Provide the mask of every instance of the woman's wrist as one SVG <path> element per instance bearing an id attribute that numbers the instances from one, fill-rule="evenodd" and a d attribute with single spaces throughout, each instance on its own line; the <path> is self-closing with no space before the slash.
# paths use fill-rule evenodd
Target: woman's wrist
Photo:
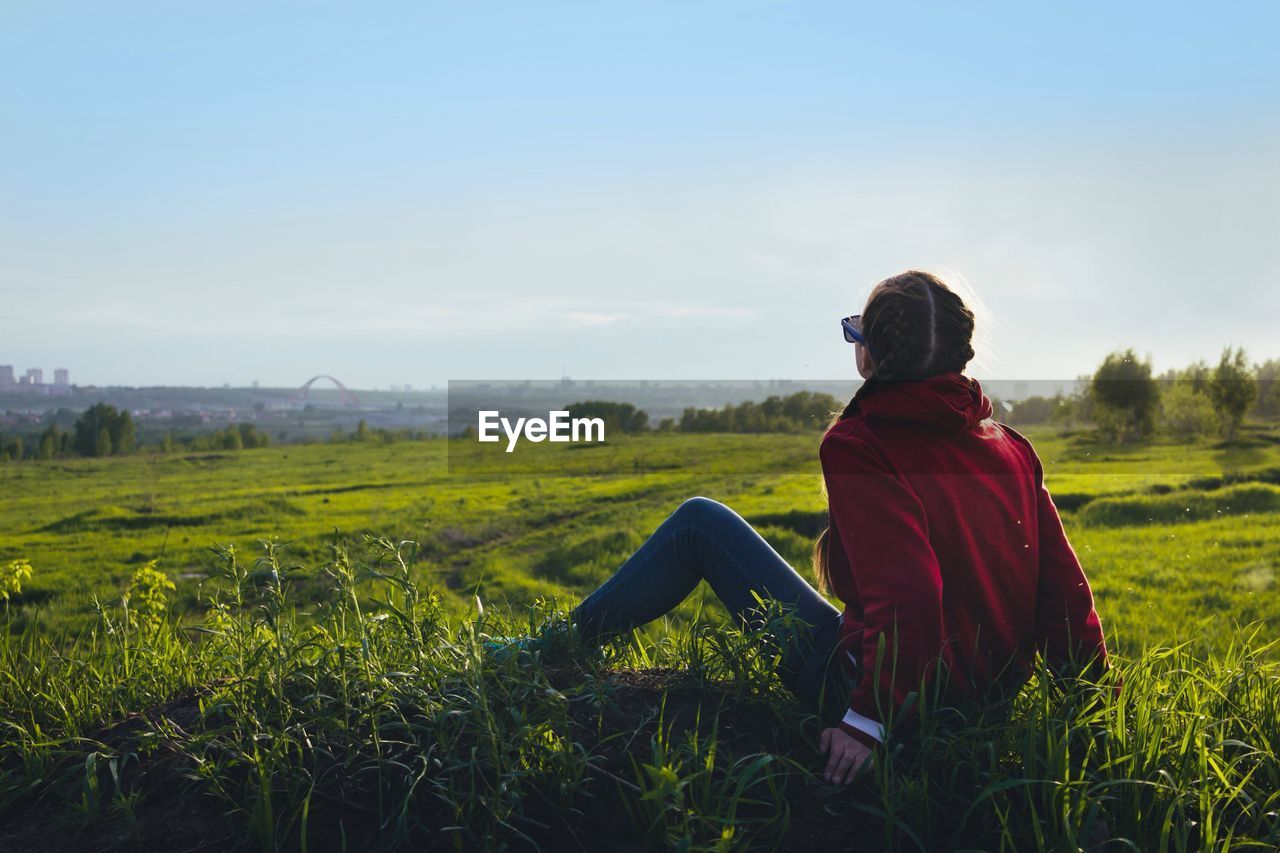
<path id="1" fill-rule="evenodd" d="M 870 746 L 883 742 L 885 735 L 884 725 L 876 720 L 859 713 L 850 706 L 837 726 Z"/>
<path id="2" fill-rule="evenodd" d="M 871 734 L 843 721 L 838 722 L 836 727 L 857 740 L 864 745 L 870 748 L 874 748 L 880 745 L 882 741 L 878 739 Z"/>

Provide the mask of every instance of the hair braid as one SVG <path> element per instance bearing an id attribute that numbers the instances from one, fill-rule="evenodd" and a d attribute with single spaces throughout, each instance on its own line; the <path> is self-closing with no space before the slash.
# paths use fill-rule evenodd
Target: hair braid
<path id="1" fill-rule="evenodd" d="M 962 371 L 975 354 L 972 344 L 974 315 L 959 295 L 937 276 L 919 270 L 909 270 L 880 282 L 874 289 L 863 310 L 863 330 L 875 363 L 873 378 L 888 381 L 913 381 L 941 373 Z M 814 545 L 813 562 L 819 590 L 826 592 L 831 589 L 829 565 L 830 531 L 824 530 Z M 853 400 L 839 417 L 847 416 L 854 408 Z"/>
<path id="2" fill-rule="evenodd" d="M 938 278 L 928 273 L 912 270 L 879 283 L 868 301 L 864 317 L 864 330 L 875 356 L 875 375 L 882 380 L 918 380 L 942 372 L 960 371 L 975 356 L 972 347 L 973 315 L 957 294 Z"/>

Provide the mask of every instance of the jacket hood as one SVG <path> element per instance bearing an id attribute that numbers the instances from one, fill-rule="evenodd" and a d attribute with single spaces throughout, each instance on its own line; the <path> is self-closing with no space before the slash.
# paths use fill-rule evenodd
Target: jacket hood
<path id="1" fill-rule="evenodd" d="M 852 408 L 868 419 L 904 420 L 923 424 L 945 430 L 969 430 L 993 414 L 992 404 L 977 380 L 956 372 L 940 374 L 917 381 L 883 382 L 872 380 L 865 382 L 854 396 Z"/>

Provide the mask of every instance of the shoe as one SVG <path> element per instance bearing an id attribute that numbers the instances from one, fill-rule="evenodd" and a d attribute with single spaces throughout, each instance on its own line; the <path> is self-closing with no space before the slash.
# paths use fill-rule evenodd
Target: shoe
<path id="1" fill-rule="evenodd" d="M 523 651 L 533 652 L 537 648 L 538 639 L 535 635 L 513 636 L 497 635 L 481 641 L 481 646 L 494 660 L 504 660 Z"/>
<path id="2" fill-rule="evenodd" d="M 493 660 L 507 660 L 523 652 L 540 655 L 543 660 L 558 659 L 580 653 L 598 660 L 602 657 L 600 647 L 587 645 L 575 641 L 565 620 L 556 620 L 544 626 L 533 634 L 513 636 L 505 635 L 494 636 L 482 641 L 481 646 Z"/>

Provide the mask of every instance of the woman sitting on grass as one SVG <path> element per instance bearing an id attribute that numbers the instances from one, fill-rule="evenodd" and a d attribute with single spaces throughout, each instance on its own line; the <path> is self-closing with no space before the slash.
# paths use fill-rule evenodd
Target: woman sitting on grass
<path id="1" fill-rule="evenodd" d="M 841 321 L 864 383 L 822 439 L 820 455 L 828 501 L 828 524 L 813 552 L 819 590 L 831 590 L 846 605 L 840 613 L 732 509 L 702 496 L 684 501 L 609 579 L 571 611 L 571 624 L 561 628 L 595 645 L 670 612 L 705 578 L 726 608 L 748 628 L 763 628 L 758 598 L 776 601 L 808 625 L 781 643 L 779 679 L 798 699 L 817 709 L 824 724 L 819 747 L 827 754 L 826 781 L 847 784 L 903 714 L 908 695 L 931 684 L 947 697 L 1010 696 L 1028 679 L 1037 650 L 1055 672 L 1092 663 L 1093 674 L 1106 667 L 1106 649 L 1091 590 L 1043 481 L 1042 465 L 1026 437 L 991 419 L 992 405 L 977 381 L 961 373 L 973 357 L 974 314 L 945 282 L 927 272 L 909 271 L 878 283 L 861 313 Z"/>

